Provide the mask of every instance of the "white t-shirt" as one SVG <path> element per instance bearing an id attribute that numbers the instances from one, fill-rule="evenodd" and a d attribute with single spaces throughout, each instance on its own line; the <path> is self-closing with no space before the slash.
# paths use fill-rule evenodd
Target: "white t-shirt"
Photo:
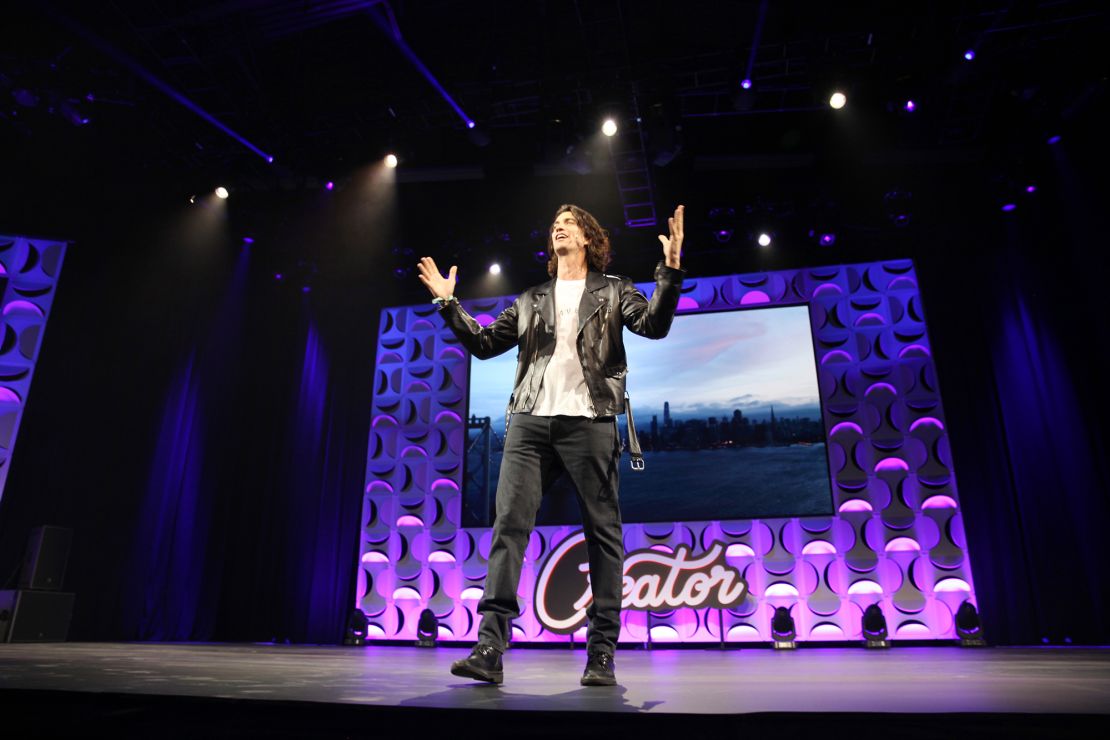
<path id="1" fill-rule="evenodd" d="M 577 340 L 579 317 L 579 307 L 585 287 L 585 279 L 577 280 L 556 280 L 555 286 L 556 330 L 556 344 L 554 353 L 545 370 L 540 390 L 532 414 L 540 416 L 553 416 L 557 415 L 595 417 L 578 353 Z"/>

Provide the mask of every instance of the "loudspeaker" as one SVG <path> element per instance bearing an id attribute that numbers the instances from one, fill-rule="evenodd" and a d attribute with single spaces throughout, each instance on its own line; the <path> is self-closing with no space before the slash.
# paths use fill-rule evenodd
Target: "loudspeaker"
<path id="1" fill-rule="evenodd" d="M 75 602 L 75 594 L 50 591 L 20 591 L 0 591 L 0 642 L 57 642 L 66 640 Z"/>
<path id="2" fill-rule="evenodd" d="M 34 528 L 29 535 L 22 567 L 19 585 L 21 589 L 56 590 L 61 589 L 73 535 L 72 529 L 45 525 Z"/>

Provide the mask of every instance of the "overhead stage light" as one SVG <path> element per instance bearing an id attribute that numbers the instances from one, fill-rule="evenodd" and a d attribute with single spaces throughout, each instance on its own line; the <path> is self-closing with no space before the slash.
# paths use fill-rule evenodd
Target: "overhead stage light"
<path id="1" fill-rule="evenodd" d="M 740 83 L 741 87 L 745 90 L 751 89 L 752 85 L 752 81 L 748 78 L 744 78 Z"/>
<path id="2" fill-rule="evenodd" d="M 489 265 L 489 273 L 492 275 L 500 275 L 502 270 L 501 266 L 496 262 Z"/>
<path id="3" fill-rule="evenodd" d="M 396 155 L 392 153 L 388 153 L 384 159 L 384 162 L 387 167 L 392 169 L 397 167 L 399 161 Z"/>
<path id="4" fill-rule="evenodd" d="M 862 622 L 862 630 L 865 641 L 865 647 L 870 649 L 883 648 L 888 648 L 890 645 L 887 625 L 885 616 L 878 604 L 871 604 L 864 612 Z"/>
<path id="5" fill-rule="evenodd" d="M 424 609 L 419 615 L 417 627 L 417 640 L 416 645 L 420 647 L 435 647 L 438 636 L 438 621 L 433 612 L 429 609 Z"/>
<path id="6" fill-rule="evenodd" d="M 963 56 L 965 60 L 970 61 L 974 60 L 976 56 L 976 52 L 971 49 L 965 51 Z"/>
<path id="7" fill-rule="evenodd" d="M 916 103 L 912 100 L 907 100 L 903 107 L 906 112 L 913 112 L 916 108 Z"/>
<path id="8" fill-rule="evenodd" d="M 774 649 L 794 649 L 796 645 L 796 630 L 794 621 L 788 608 L 780 606 L 775 611 L 771 621 L 771 631 Z"/>
<path id="9" fill-rule="evenodd" d="M 229 192 L 224 186 L 220 186 L 215 189 L 215 194 L 218 198 L 223 199 L 227 199 L 229 196 Z"/>
<path id="10" fill-rule="evenodd" d="M 325 189 L 329 191 L 333 190 L 334 188 L 334 182 L 332 181 L 328 181 L 325 185 Z"/>
<path id="11" fill-rule="evenodd" d="M 975 607 L 970 601 L 964 601 L 959 607 L 955 616 L 955 623 L 956 631 L 961 646 L 968 647 L 986 645 L 979 616 Z"/>
<path id="12" fill-rule="evenodd" d="M 836 91 L 830 96 L 829 105 L 834 109 L 840 109 L 844 107 L 846 103 L 846 95 L 840 91 Z"/>
<path id="13" fill-rule="evenodd" d="M 765 247 L 769 246 L 772 240 L 770 235 L 766 233 L 760 233 L 758 236 L 757 241 L 760 246 Z"/>
<path id="14" fill-rule="evenodd" d="M 467 120 L 466 125 L 468 129 L 474 129 L 476 125 L 475 121 L 471 120 Z"/>
<path id="15" fill-rule="evenodd" d="M 821 246 L 831 246 L 835 244 L 837 238 L 835 233 L 827 232 L 820 234 L 818 241 Z"/>
<path id="16" fill-rule="evenodd" d="M 614 136 L 617 132 L 618 128 L 616 122 L 612 119 L 606 119 L 602 126 L 602 133 L 607 136 L 610 137 Z"/>

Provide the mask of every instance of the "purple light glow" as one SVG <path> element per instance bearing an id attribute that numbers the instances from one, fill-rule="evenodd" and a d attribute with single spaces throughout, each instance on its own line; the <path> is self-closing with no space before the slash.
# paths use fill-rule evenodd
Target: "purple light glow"
<path id="1" fill-rule="evenodd" d="M 959 578 L 952 577 L 939 580 L 934 587 L 934 592 L 970 592 L 970 585 L 964 580 Z"/>
<path id="2" fill-rule="evenodd" d="M 331 191 L 334 189 L 334 182 L 332 181 L 328 181 L 325 185 L 326 190 Z"/>
<path id="3" fill-rule="evenodd" d="M 921 546 L 917 541 L 908 537 L 897 537 L 886 543 L 885 550 L 889 552 L 914 551 L 921 551 Z"/>
<path id="4" fill-rule="evenodd" d="M 475 128 L 476 124 L 474 120 L 468 120 L 466 123 L 467 129 L 471 129 Z"/>
<path id="5" fill-rule="evenodd" d="M 922 509 L 944 509 L 949 508 L 953 509 L 958 508 L 958 504 L 952 497 L 945 495 L 936 495 L 925 500 L 922 504 Z"/>
<path id="6" fill-rule="evenodd" d="M 841 350 L 834 350 L 827 353 L 821 360 L 821 364 L 825 365 L 836 361 L 851 362 L 851 356 L 848 352 Z"/>
<path id="7" fill-rule="evenodd" d="M 970 49 L 965 52 L 963 56 L 965 60 L 970 61 L 974 60 L 976 56 L 976 52 Z"/>
<path id="8" fill-rule="evenodd" d="M 815 540 L 806 544 L 802 550 L 802 555 L 830 555 L 836 553 L 836 549 L 833 544 L 825 540 Z"/>
<path id="9" fill-rule="evenodd" d="M 879 461 L 874 467 L 875 472 L 894 471 L 909 471 L 909 466 L 905 461 L 900 458 L 894 457 L 890 457 Z"/>
<path id="10" fill-rule="evenodd" d="M 419 600 L 421 597 L 419 592 L 414 588 L 407 586 L 402 586 L 394 591 L 393 596 L 394 601 L 410 599 L 413 600 Z"/>
<path id="11" fill-rule="evenodd" d="M 907 100 L 904 105 L 904 110 L 908 112 L 912 112 L 917 108 L 913 100 Z"/>
<path id="12" fill-rule="evenodd" d="M 834 436 L 840 432 L 845 431 L 851 431 L 862 436 L 862 428 L 857 424 L 853 422 L 841 422 L 834 426 L 829 433 L 829 437 Z"/>
<path id="13" fill-rule="evenodd" d="M 457 561 L 451 552 L 444 550 L 437 550 L 430 553 L 428 557 L 428 562 L 438 562 L 453 563 Z"/>
<path id="14" fill-rule="evenodd" d="M 840 513 L 853 512 L 859 512 L 864 511 L 868 512 L 873 511 L 872 505 L 868 502 L 862 499 L 849 499 L 841 504 L 838 510 Z"/>
<path id="15" fill-rule="evenodd" d="M 474 317 L 477 323 L 481 326 L 485 327 L 492 323 L 494 319 L 494 317 L 488 314 L 483 313 L 478 315 Z"/>
<path id="16" fill-rule="evenodd" d="M 799 590 L 792 584 L 783 582 L 779 582 L 770 585 L 764 590 L 764 597 L 799 597 Z"/>
<path id="17" fill-rule="evenodd" d="M 750 546 L 742 543 L 735 543 L 728 545 L 726 551 L 726 559 L 733 558 L 755 557 L 755 552 Z"/>
<path id="18" fill-rule="evenodd" d="M 944 431 L 944 424 L 939 420 L 933 417 L 922 417 L 911 424 L 909 431 L 912 432 L 921 426 L 932 426 Z"/>
<path id="19" fill-rule="evenodd" d="M 255 240 L 251 237 L 244 237 L 243 239 L 243 243 L 247 245 L 253 244 Z"/>
<path id="20" fill-rule="evenodd" d="M 681 296 L 677 308 L 678 311 L 689 310 L 695 310 L 699 308 L 699 305 L 696 300 L 688 296 Z"/>
<path id="21" fill-rule="evenodd" d="M 771 300 L 769 295 L 763 291 L 753 290 L 743 295 L 740 301 L 740 305 L 753 305 L 757 304 L 770 303 Z"/>
<path id="22" fill-rule="evenodd" d="M 746 90 L 750 89 L 752 86 L 752 82 L 749 78 L 745 78 L 740 83 L 741 87 Z"/>
<path id="23" fill-rule="evenodd" d="M 403 515 L 397 519 L 396 524 L 397 527 L 423 527 L 424 523 L 420 518 L 413 515 Z"/>
<path id="24" fill-rule="evenodd" d="M 431 488 L 434 491 L 441 487 L 448 488 L 457 491 L 459 490 L 459 485 L 454 480 L 447 478 L 437 478 L 432 484 Z M 441 412 L 450 414 L 451 412 Z"/>
<path id="25" fill-rule="evenodd" d="M 884 382 L 877 382 L 869 387 L 863 395 L 868 396 L 874 392 L 880 390 L 884 390 L 889 392 L 892 394 L 897 395 L 897 389 L 892 384 Z"/>
<path id="26" fill-rule="evenodd" d="M 1057 135 L 1053 135 L 1046 140 L 1049 145 L 1053 145 L 1059 143 L 1061 140 L 1061 136 Z"/>
<path id="27" fill-rule="evenodd" d="M 283 280 L 283 274 L 281 273 L 275 273 L 274 278 L 277 282 Z"/>
<path id="28" fill-rule="evenodd" d="M 268 155 L 266 158 L 267 162 L 272 164 L 274 162 L 274 158 L 272 155 Z"/>
<path id="29" fill-rule="evenodd" d="M 867 579 L 861 579 L 851 584 L 848 589 L 848 595 L 867 594 L 882 594 L 882 587 L 877 582 Z"/>
<path id="30" fill-rule="evenodd" d="M 479 587 L 469 587 L 460 592 L 460 600 L 472 600 L 476 601 L 481 599 L 483 595 L 483 589 Z"/>
<path id="31" fill-rule="evenodd" d="M 1036 192 L 1037 188 L 1033 185 L 1028 185 L 1025 190 L 1026 193 L 1031 193 L 1029 194 Z"/>
<path id="32" fill-rule="evenodd" d="M 819 238 L 819 244 L 822 246 L 830 246 L 835 244 L 837 236 L 833 233 L 822 233 Z"/>
<path id="33" fill-rule="evenodd" d="M 1006 212 L 1011 212 L 1016 210 L 1016 204 L 1012 203 L 1007 203 L 1001 206 L 1001 211 Z"/>
<path id="34" fill-rule="evenodd" d="M 385 553 L 374 551 L 369 551 L 363 554 L 362 561 L 364 564 L 373 563 L 389 563 L 389 558 Z"/>

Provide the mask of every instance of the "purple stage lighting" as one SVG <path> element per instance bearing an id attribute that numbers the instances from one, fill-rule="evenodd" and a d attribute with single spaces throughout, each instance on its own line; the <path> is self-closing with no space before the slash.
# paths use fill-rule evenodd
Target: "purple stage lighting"
<path id="1" fill-rule="evenodd" d="M 331 191 L 334 189 L 334 182 L 332 181 L 328 181 L 325 185 L 326 190 Z"/>
<path id="2" fill-rule="evenodd" d="M 1031 194 L 1032 193 L 1036 192 L 1036 186 L 1032 185 L 1028 185 L 1025 190 L 1026 192 Z"/>
<path id="3" fill-rule="evenodd" d="M 749 78 L 745 78 L 740 83 L 741 87 L 746 90 L 750 89 L 752 86 L 752 82 Z"/>
<path id="4" fill-rule="evenodd" d="M 728 243 L 733 235 L 733 229 L 720 229 L 714 232 L 714 236 L 719 243 Z"/>
<path id="5" fill-rule="evenodd" d="M 474 120 L 468 120 L 466 123 L 467 129 L 471 129 L 475 128 L 476 124 Z"/>
<path id="6" fill-rule="evenodd" d="M 833 233 L 822 233 L 820 236 L 818 241 L 821 246 L 831 246 L 835 244 L 836 240 L 836 235 Z"/>
<path id="7" fill-rule="evenodd" d="M 1001 210 L 1004 212 L 1011 212 L 1016 210 L 1016 204 L 1012 203 L 1007 203 L 1001 206 Z"/>
<path id="8" fill-rule="evenodd" d="M 1049 145 L 1053 145 L 1058 143 L 1061 141 L 1061 137 L 1058 135 L 1053 135 L 1046 140 Z"/>
<path id="9" fill-rule="evenodd" d="M 968 49 L 970 50 L 965 51 L 964 56 L 963 54 L 965 60 L 970 61 L 975 60 L 976 54 L 974 50 Z"/>
<path id="10" fill-rule="evenodd" d="M 268 155 L 266 158 L 267 162 L 272 164 L 274 162 L 274 158 L 272 155 Z"/>
<path id="11" fill-rule="evenodd" d="M 283 279 L 283 274 L 281 273 L 275 273 L 274 277 L 275 281 L 282 281 Z"/>
<path id="12" fill-rule="evenodd" d="M 916 109 L 916 105 L 913 100 L 907 100 L 904 105 L 904 110 L 908 112 L 912 112 Z"/>
<path id="13" fill-rule="evenodd" d="M 243 238 L 243 243 L 246 245 L 250 245 L 254 243 L 254 239 L 253 238 L 248 236 Z"/>

